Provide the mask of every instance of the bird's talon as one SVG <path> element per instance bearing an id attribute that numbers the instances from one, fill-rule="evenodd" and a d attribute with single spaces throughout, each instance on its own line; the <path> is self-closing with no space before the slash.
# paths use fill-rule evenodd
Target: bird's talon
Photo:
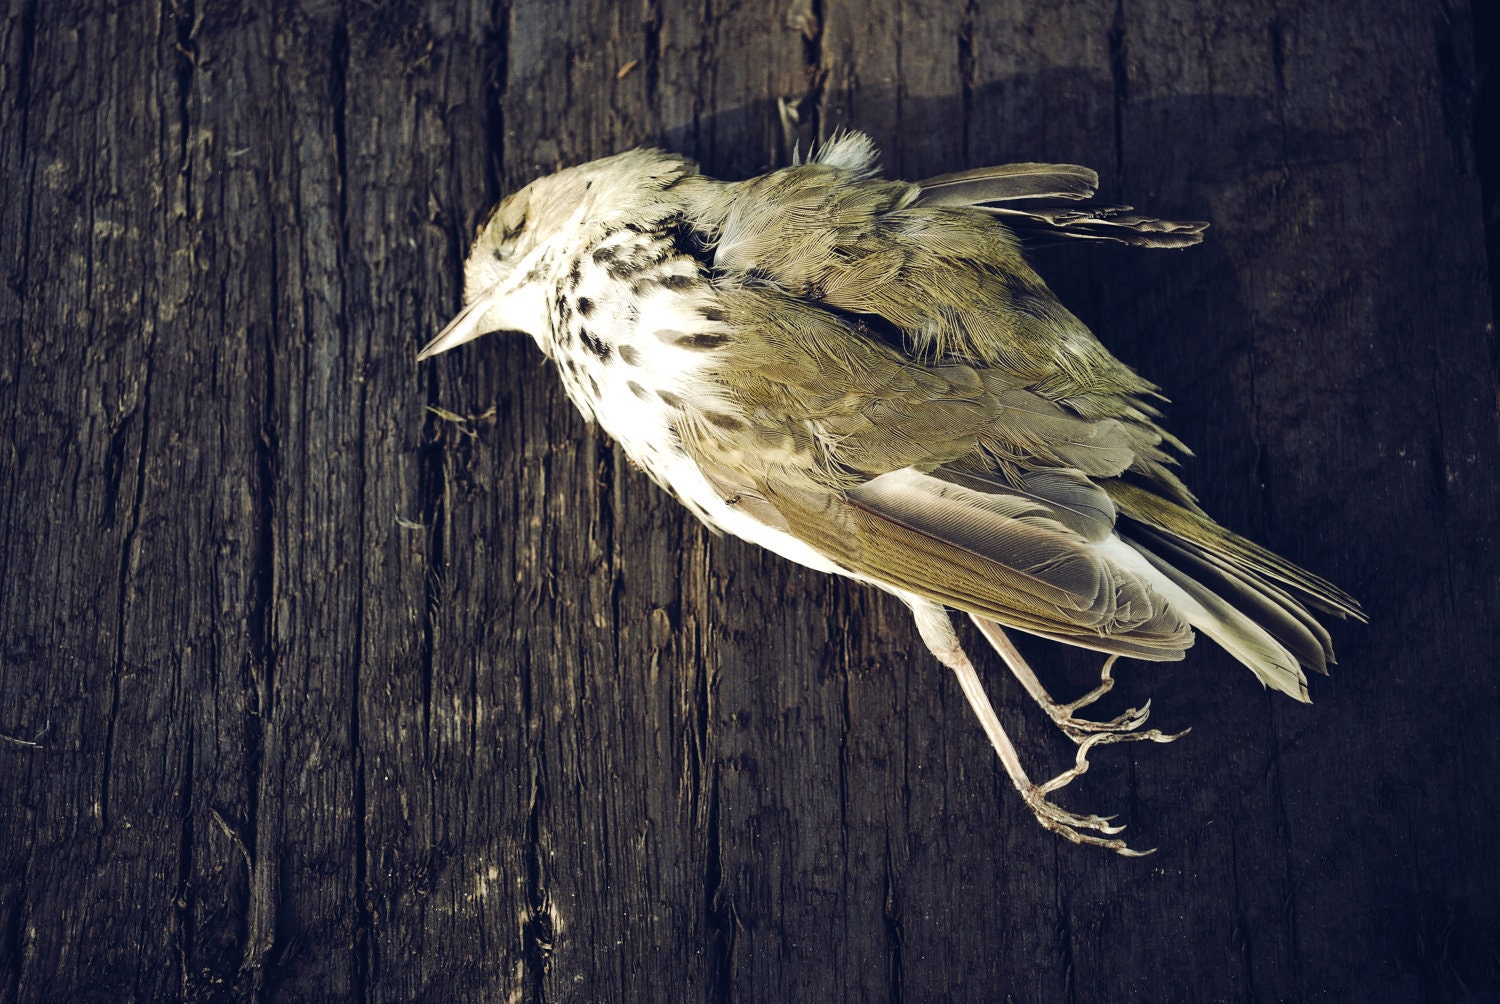
<path id="1" fill-rule="evenodd" d="M 1043 826 L 1061 832 L 1061 828 L 1072 830 L 1093 830 L 1110 835 L 1123 832 L 1124 826 L 1113 826 L 1109 821 L 1116 817 L 1103 817 L 1095 815 L 1083 816 L 1063 809 L 1045 798 L 1045 786 L 1041 786 L 1026 795 L 1025 800 Z"/>
<path id="2" fill-rule="evenodd" d="M 1122 845 L 1122 846 L 1115 848 L 1116 852 L 1122 856 L 1137 858 L 1144 857 L 1156 853 L 1156 848 L 1150 848 L 1144 851 L 1138 851 Z"/>
<path id="3" fill-rule="evenodd" d="M 1123 841 L 1112 836 L 1123 831 L 1124 827 L 1109 826 L 1098 817 L 1080 817 L 1065 811 L 1039 797 L 1027 798 L 1027 802 L 1043 827 L 1076 844 L 1098 846 L 1113 850 L 1123 856 L 1136 857 L 1151 853 L 1150 849 L 1143 852 L 1133 850 Z M 1093 829 L 1107 836 L 1101 836 L 1079 831 Z"/>
<path id="4" fill-rule="evenodd" d="M 1074 712 L 1093 700 L 1081 703 L 1077 702 L 1048 710 L 1055 724 L 1075 743 L 1079 743 L 1096 734 L 1120 734 L 1133 732 L 1141 727 L 1148 720 L 1150 713 L 1150 700 L 1140 708 L 1130 708 L 1109 721 L 1099 721 L 1074 717 Z"/>

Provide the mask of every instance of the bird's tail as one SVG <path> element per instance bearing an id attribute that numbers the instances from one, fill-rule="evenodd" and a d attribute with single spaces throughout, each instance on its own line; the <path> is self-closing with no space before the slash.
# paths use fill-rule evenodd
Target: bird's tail
<path id="1" fill-rule="evenodd" d="M 1209 518 L 1124 481 L 1109 481 L 1103 485 L 1120 512 L 1119 535 L 1166 580 L 1164 590 L 1188 620 L 1251 669 L 1267 685 L 1305 702 L 1308 698 L 1302 667 L 1324 673 L 1335 660 L 1329 634 L 1309 610 L 1309 606 L 1334 616 L 1366 620 L 1358 602 L 1336 586 L 1213 522 Z"/>

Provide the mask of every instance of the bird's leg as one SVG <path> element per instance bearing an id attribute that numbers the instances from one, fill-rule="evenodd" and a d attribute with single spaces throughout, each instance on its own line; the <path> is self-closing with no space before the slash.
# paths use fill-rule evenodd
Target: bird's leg
<path id="1" fill-rule="evenodd" d="M 1141 856 L 1147 852 L 1132 851 L 1123 840 L 1111 837 L 1125 828 L 1111 825 L 1109 817 L 1071 813 L 1048 800 L 1047 795 L 1065 786 L 1088 769 L 1087 753 L 1091 747 L 1109 739 L 1110 733 L 1100 733 L 1080 743 L 1073 768 L 1040 785 L 1033 783 L 1022 766 L 1016 749 L 1001 725 L 974 667 L 959 643 L 946 610 L 938 604 L 912 596 L 903 596 L 913 610 L 920 635 L 934 655 L 955 672 L 962 689 L 1012 782 L 1043 826 L 1072 842 L 1106 847 L 1124 856 Z M 1090 829 L 1107 836 L 1084 832 Z"/>
<path id="2" fill-rule="evenodd" d="M 1047 692 L 1020 652 L 999 624 L 976 615 L 971 615 L 972 620 L 1033 699 L 1074 743 L 1093 745 L 1123 741 L 1148 740 L 1158 742 L 1170 742 L 1187 733 L 1167 734 L 1155 729 L 1142 732 L 1136 731 L 1149 718 L 1150 700 L 1140 708 L 1131 708 L 1108 722 L 1075 717 L 1077 711 L 1092 704 L 1111 690 L 1115 682 L 1112 671 L 1118 655 L 1109 655 L 1102 668 L 1100 685 L 1076 700 L 1065 704 L 1055 701 Z"/>

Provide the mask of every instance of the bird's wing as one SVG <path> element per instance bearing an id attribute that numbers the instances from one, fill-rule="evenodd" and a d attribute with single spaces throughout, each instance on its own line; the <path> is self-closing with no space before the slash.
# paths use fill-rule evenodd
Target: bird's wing
<path id="1" fill-rule="evenodd" d="M 1330 612 L 1360 616 L 1357 604 L 1334 587 L 1139 484 L 1137 441 L 1125 421 L 1084 418 L 1022 387 L 1004 372 L 962 364 L 923 365 L 870 334 L 863 323 L 763 285 L 720 282 L 715 303 L 731 336 L 715 356 L 716 399 L 678 429 L 685 450 L 720 494 L 753 518 L 795 536 L 855 575 L 1036 634 L 1099 650 L 1158 660 L 1179 658 L 1197 626 L 1214 637 L 1269 685 L 1306 700 L 1301 664 L 1320 671 L 1332 657 L 1327 634 L 1303 606 L 1303 598 Z"/>
<path id="2" fill-rule="evenodd" d="M 678 431 L 685 449 L 722 496 L 759 521 L 793 534 L 850 573 L 1045 636 L 1150 659 L 1176 659 L 1192 640 L 1191 628 L 1151 585 L 1152 574 L 1122 564 L 1113 557 L 1115 504 L 1094 480 L 1112 477 L 1131 467 L 1135 454 L 1122 422 L 1082 419 L 990 370 L 955 364 L 924 366 L 860 332 L 856 323 L 766 287 L 722 283 L 716 302 L 733 337 L 715 356 L 719 400 L 699 413 L 729 410 L 735 420 L 685 421 Z"/>
<path id="3" fill-rule="evenodd" d="M 923 204 L 973 206 L 1007 201 L 1028 200 L 1082 200 L 1093 196 L 1098 184 L 1097 173 L 1086 167 L 1062 164 L 1016 163 L 951 173 L 925 179 L 917 183 L 922 191 L 919 201 Z"/>
<path id="4" fill-rule="evenodd" d="M 1087 420 L 1119 420 L 1131 442 L 1135 471 L 1176 502 L 1194 508 L 1192 496 L 1169 468 L 1172 450 L 1188 451 L 1157 424 L 1156 389 L 1109 353 L 1057 299 L 1025 261 L 1014 233 L 983 212 L 963 206 L 921 205 L 923 190 L 916 185 L 865 179 L 816 162 L 790 168 L 735 186 L 724 210 L 712 213 L 713 271 L 721 280 L 748 286 L 765 285 L 840 315 L 918 364 L 970 363 Z M 1082 168 L 1047 168 L 1054 173 L 1040 176 L 1015 174 L 1000 180 L 1058 194 L 1070 178 L 1084 189 L 1092 182 L 1066 173 Z"/>

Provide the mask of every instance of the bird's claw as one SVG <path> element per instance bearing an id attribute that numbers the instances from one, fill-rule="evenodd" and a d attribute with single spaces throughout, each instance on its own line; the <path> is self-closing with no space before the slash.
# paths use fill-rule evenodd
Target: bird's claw
<path id="1" fill-rule="evenodd" d="M 1124 840 L 1112 836 L 1124 831 L 1125 827 L 1111 824 L 1112 816 L 1082 815 L 1067 811 L 1047 799 L 1046 794 L 1057 780 L 1022 792 L 1024 800 L 1042 826 L 1075 844 L 1099 846 L 1110 849 L 1124 856 L 1139 857 L 1153 851 L 1137 851 L 1129 847 Z M 1091 830 L 1097 833 L 1084 832 Z"/>
<path id="2" fill-rule="evenodd" d="M 1078 708 L 1091 701 L 1059 706 L 1051 716 L 1055 725 L 1077 744 L 1097 734 L 1121 734 L 1132 733 L 1145 723 L 1150 713 L 1150 700 L 1143 707 L 1127 709 L 1124 713 L 1108 721 L 1101 721 L 1078 718 L 1073 713 Z M 1133 738 L 1122 734 L 1120 738 Z"/>
<path id="3" fill-rule="evenodd" d="M 1136 731 L 1149 719 L 1151 704 L 1149 698 L 1141 708 L 1131 708 L 1107 722 L 1076 717 L 1076 712 L 1093 704 L 1113 689 L 1115 682 L 1112 672 L 1119 655 L 1112 655 L 1107 658 L 1101 671 L 1101 680 L 1098 686 L 1078 699 L 1066 704 L 1043 703 L 1044 709 L 1057 727 L 1072 741 L 1081 745 L 1100 736 L 1109 736 L 1097 742 L 1116 742 L 1148 739 L 1159 742 L 1171 741 L 1178 736 L 1167 736 L 1156 729 L 1141 733 Z"/>
<path id="4" fill-rule="evenodd" d="M 1145 739 L 1158 742 L 1169 742 L 1179 738 L 1188 731 L 1169 735 L 1154 729 L 1143 733 L 1117 733 L 1101 732 L 1090 735 L 1080 741 L 1073 766 L 1041 785 L 1030 785 L 1022 789 L 1023 798 L 1043 827 L 1074 843 L 1105 847 L 1127 857 L 1140 857 L 1154 852 L 1154 848 L 1146 851 L 1137 851 L 1113 836 L 1124 831 L 1125 827 L 1112 825 L 1113 816 L 1083 815 L 1064 810 L 1048 799 L 1048 795 L 1066 786 L 1089 769 L 1088 753 L 1095 746 L 1121 741 Z M 1101 836 L 1082 831 L 1095 830 Z"/>
<path id="5" fill-rule="evenodd" d="M 1071 739 L 1082 748 L 1086 745 L 1105 745 L 1119 742 L 1140 741 L 1150 741 L 1160 743 L 1167 743 L 1175 741 L 1188 734 L 1192 730 L 1188 728 L 1176 733 L 1166 733 L 1159 729 L 1154 729 L 1143 731 L 1097 732 L 1081 736 L 1076 736 L 1064 729 Z"/>
<path id="6" fill-rule="evenodd" d="M 1149 701 L 1140 709 L 1131 708 L 1111 721 L 1098 722 L 1077 718 L 1075 713 L 1107 694 L 1114 684 L 1112 669 L 1118 656 L 1109 656 L 1102 669 L 1100 683 L 1091 691 L 1067 705 L 1052 700 L 1021 655 L 998 625 L 976 616 L 975 622 L 1034 700 L 1077 745 L 1074 766 L 1040 785 L 1031 781 L 1010 738 L 1005 733 L 972 664 L 957 643 L 943 609 L 927 601 L 911 601 L 924 639 L 937 657 L 954 670 L 960 684 L 1012 782 L 1039 823 L 1048 830 L 1076 844 L 1104 847 L 1124 856 L 1139 857 L 1152 851 L 1135 851 L 1117 836 L 1125 827 L 1112 824 L 1113 817 L 1070 812 L 1052 802 L 1049 796 L 1087 771 L 1089 751 L 1096 746 L 1118 742 L 1145 740 L 1168 743 L 1187 733 L 1168 734 L 1156 729 L 1141 731 L 1149 715 Z"/>

